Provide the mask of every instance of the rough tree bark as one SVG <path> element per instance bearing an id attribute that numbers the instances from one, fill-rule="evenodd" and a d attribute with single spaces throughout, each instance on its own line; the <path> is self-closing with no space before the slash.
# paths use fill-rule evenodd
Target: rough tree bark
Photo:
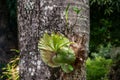
<path id="1" fill-rule="evenodd" d="M 75 70 L 72 73 L 68 74 L 63 73 L 59 68 L 55 68 L 55 69 L 49 67 L 43 63 L 40 57 L 40 52 L 39 54 L 37 46 L 39 38 L 42 36 L 45 31 L 50 32 L 54 31 L 56 32 L 60 32 L 64 34 L 65 34 L 65 29 L 66 25 L 64 21 L 64 12 L 66 7 L 70 2 L 69 19 L 70 24 L 73 24 L 75 21 L 75 14 L 72 10 L 71 7 L 76 6 L 79 8 L 82 8 L 82 13 L 81 11 L 82 18 L 80 18 L 75 27 L 72 28 L 71 34 L 74 33 L 77 35 L 82 36 L 80 35 L 85 34 L 86 41 L 85 46 L 85 52 L 84 56 L 86 55 L 88 50 L 89 36 L 89 1 L 87 0 L 46 0 L 18 0 L 18 21 L 19 39 L 20 57 L 20 65 L 19 63 L 20 71 L 20 79 L 23 80 L 86 80 L 85 66 L 84 62 L 81 66 L 77 66 Z M 85 60 L 84 61 L 85 63 Z"/>

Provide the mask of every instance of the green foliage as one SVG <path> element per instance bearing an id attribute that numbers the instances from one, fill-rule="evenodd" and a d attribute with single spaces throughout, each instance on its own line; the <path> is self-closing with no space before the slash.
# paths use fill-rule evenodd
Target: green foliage
<path id="1" fill-rule="evenodd" d="M 111 51 L 110 53 L 112 46 L 109 42 L 106 47 L 102 45 L 99 45 L 98 50 L 97 48 L 98 52 L 92 52 L 91 56 L 92 54 L 92 57 L 96 57 L 100 56 L 106 58 L 111 58 Z"/>
<path id="2" fill-rule="evenodd" d="M 87 62 L 86 60 L 87 75 L 87 80 L 108 80 L 107 77 L 107 75 L 109 71 L 112 61 L 111 59 L 106 59 L 102 57 L 98 56 L 93 59 L 88 58 Z"/>
<path id="3" fill-rule="evenodd" d="M 80 9 L 77 7 L 73 7 L 73 10 L 77 13 L 75 14 L 79 14 L 82 9 Z"/>
<path id="4" fill-rule="evenodd" d="M 74 62 L 75 58 L 74 51 L 72 49 L 65 47 L 62 48 L 56 52 L 58 54 L 52 57 L 54 58 L 52 58 L 55 63 L 62 63 L 60 64 L 65 63 L 72 64 L 70 63 Z"/>
<path id="5" fill-rule="evenodd" d="M 114 12 L 112 11 L 116 11 L 119 12 L 120 10 L 120 0 L 90 0 L 90 4 L 92 5 L 96 5 L 100 8 L 97 8 L 101 10 L 102 9 L 104 10 L 104 14 L 109 15 L 112 13 Z M 104 7 L 105 8 L 103 8 L 103 7 Z"/>
<path id="6" fill-rule="evenodd" d="M 46 33 L 43 35 L 43 39 L 42 37 L 39 43 L 38 48 L 39 48 L 43 50 L 52 51 L 56 52 L 60 49 L 65 46 L 67 46 L 72 43 L 65 37 L 63 36 L 65 35 L 52 33 L 50 36 L 48 33 Z"/>
<path id="7" fill-rule="evenodd" d="M 0 79 L 15 80 L 19 80 L 19 73 L 18 66 L 19 56 L 14 58 L 7 64 L 7 66 L 3 68 L 2 76 L 0 76 Z"/>
<path id="8" fill-rule="evenodd" d="M 106 47 L 103 45 L 99 45 L 97 48 L 98 52 L 92 52 L 91 54 L 92 58 L 88 58 L 87 62 L 86 60 L 87 75 L 87 80 L 108 80 L 108 76 L 110 71 L 111 65 L 112 67 L 113 60 L 111 58 L 111 52 L 110 52 L 112 47 L 111 43 L 108 43 Z"/>
<path id="9" fill-rule="evenodd" d="M 40 40 L 38 44 L 38 47 L 40 50 L 41 55 L 42 59 L 48 66 L 53 67 L 57 67 L 62 66 L 60 67 L 64 70 L 62 71 L 69 72 L 73 70 L 71 67 L 73 66 L 71 65 L 75 60 L 76 59 L 74 51 L 68 46 L 72 43 L 74 42 L 70 42 L 66 37 L 61 34 L 57 34 L 53 33 L 50 35 L 46 33 L 45 33 L 41 39 Z M 69 66 L 66 66 L 67 65 Z"/>
<path id="10" fill-rule="evenodd" d="M 90 43 L 90 51 L 93 52 L 97 51 L 98 46 L 101 45 L 105 46 L 109 43 L 113 44 L 111 45 L 119 46 L 120 44 L 120 30 L 119 32 L 120 26 L 119 28 L 120 22 L 119 24 L 120 15 L 119 17 L 120 11 L 120 0 L 90 0 L 90 17 L 91 21 L 90 19 L 91 23 L 90 21 L 91 24 L 90 31 L 91 29 L 90 38 L 91 36 L 90 40 L 91 38 Z"/>
<path id="11" fill-rule="evenodd" d="M 19 61 L 19 56 L 17 56 L 12 59 L 11 60 L 4 68 L 1 69 L 3 69 L 2 76 L 0 76 L 0 80 L 1 79 L 5 80 L 3 79 L 10 80 L 19 80 L 19 69 L 18 65 Z M 15 49 L 11 49 L 11 51 L 15 51 L 17 53 L 21 52 L 20 51 Z"/>
<path id="12" fill-rule="evenodd" d="M 70 4 L 68 4 L 66 9 L 65 12 L 65 18 L 67 26 L 68 26 L 68 14 L 69 10 L 68 10 L 70 6 Z"/>
<path id="13" fill-rule="evenodd" d="M 69 22 L 68 23 L 69 18 L 68 20 L 69 16 L 68 18 L 69 12 L 70 4 L 68 4 L 65 10 L 65 16 L 66 26 L 68 30 Z M 73 8 L 72 6 L 72 10 L 77 14 L 76 17 L 75 23 L 72 25 L 70 26 L 73 27 L 75 26 L 78 19 L 77 20 L 78 16 L 79 12 L 80 13 L 82 9 L 77 8 L 79 7 L 74 6 Z"/>
<path id="14" fill-rule="evenodd" d="M 69 73 L 74 70 L 72 65 L 66 64 L 62 64 L 64 65 L 61 65 L 62 70 L 67 73 Z"/>
<path id="15" fill-rule="evenodd" d="M 104 45 L 105 46 L 112 41 L 110 40 L 111 36 L 110 33 L 110 29 L 112 26 L 112 22 L 104 19 L 99 19 L 101 20 L 97 22 L 97 21 L 92 23 L 91 26 L 91 31 L 90 35 L 91 39 L 90 44 L 90 48 L 92 51 L 92 52 L 96 50 L 98 47 L 95 46 L 98 45 L 96 46 Z"/>
<path id="16" fill-rule="evenodd" d="M 9 51 L 13 51 L 17 53 L 20 53 L 20 51 L 16 49 L 12 49 Z"/>

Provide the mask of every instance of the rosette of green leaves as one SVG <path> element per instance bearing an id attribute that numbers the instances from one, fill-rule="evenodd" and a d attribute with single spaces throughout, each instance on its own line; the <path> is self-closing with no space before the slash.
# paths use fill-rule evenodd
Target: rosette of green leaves
<path id="1" fill-rule="evenodd" d="M 61 34 L 57 34 L 53 33 L 50 35 L 46 33 L 45 33 L 41 39 L 40 40 L 38 44 L 38 47 L 40 50 L 41 57 L 44 63 L 45 62 L 48 66 L 53 67 L 61 67 L 63 71 L 67 73 L 73 71 L 73 68 L 72 63 L 74 63 L 75 59 L 76 59 L 74 51 L 68 46 L 73 42 L 68 41 L 70 40 L 68 39 L 63 35 Z"/>

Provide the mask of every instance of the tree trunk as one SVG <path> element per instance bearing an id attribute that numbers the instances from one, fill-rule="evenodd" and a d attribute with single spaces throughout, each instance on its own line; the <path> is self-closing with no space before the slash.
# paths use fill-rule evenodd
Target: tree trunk
<path id="1" fill-rule="evenodd" d="M 6 1 L 1 0 L 0 3 L 0 63 L 2 63 L 3 61 L 3 63 L 7 61 L 6 58 L 7 60 L 6 55 L 6 48 L 8 48 L 7 44 L 5 43 L 9 43 L 7 41 L 7 34 L 6 33 L 8 25 L 8 14 L 7 10 L 8 12 L 7 7 Z"/>
<path id="2" fill-rule="evenodd" d="M 72 7 L 77 6 L 78 8 L 82 8 L 82 12 L 79 14 L 83 16 L 82 17 L 81 19 L 80 17 L 76 24 L 69 33 L 74 36 L 73 33 L 76 35 L 81 36 L 84 34 L 86 39 L 85 47 L 85 51 L 83 55 L 83 56 L 87 57 L 86 56 L 88 50 L 89 36 L 89 1 L 87 0 L 74 0 L 76 1 L 70 0 L 33 0 L 35 1 L 29 0 L 18 0 L 18 21 L 19 39 L 20 57 L 20 65 L 19 63 L 20 69 L 20 79 L 23 80 L 86 80 L 85 61 L 85 59 L 87 58 L 83 58 L 83 64 L 79 65 L 76 66 L 74 71 L 68 74 L 67 73 L 63 73 L 59 68 L 51 68 L 44 64 L 41 59 L 40 54 L 38 51 L 37 45 L 38 43 L 39 38 L 42 37 L 43 33 L 46 31 L 50 33 L 54 31 L 55 32 L 59 32 L 65 34 L 66 34 L 65 31 L 66 27 L 64 12 L 66 8 L 66 7 L 70 2 L 69 18 L 69 22 L 70 24 L 74 24 L 76 19 L 74 11 L 72 11 Z"/>
<path id="3" fill-rule="evenodd" d="M 16 25 L 14 26 L 12 25 L 11 27 L 10 22 L 11 16 L 10 18 L 11 13 L 10 15 L 10 10 L 8 6 L 9 5 L 11 5 L 7 3 L 7 0 L 0 0 L 0 64 L 3 63 L 4 64 L 8 62 L 9 62 L 10 58 L 12 58 L 15 54 L 16 53 L 9 50 L 12 49 L 16 49 L 18 44 L 17 43 L 17 28 L 16 30 L 17 26 Z M 14 21 L 16 20 L 12 20 L 13 22 L 11 23 L 16 24 Z M 12 29 L 14 30 L 11 30 Z"/>
<path id="4" fill-rule="evenodd" d="M 111 56 L 113 60 L 113 61 L 110 71 L 108 75 L 109 80 L 120 80 L 120 47 L 115 47 L 111 49 Z M 114 54 L 113 55 L 113 53 L 114 53 Z"/>

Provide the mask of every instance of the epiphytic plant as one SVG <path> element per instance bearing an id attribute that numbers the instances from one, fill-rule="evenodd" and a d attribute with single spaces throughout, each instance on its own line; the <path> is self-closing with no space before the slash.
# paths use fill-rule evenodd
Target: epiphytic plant
<path id="1" fill-rule="evenodd" d="M 53 33 L 50 35 L 49 36 L 46 32 L 43 36 L 43 38 L 41 38 L 38 44 L 38 48 L 40 49 L 41 56 L 43 61 L 48 65 L 51 67 L 58 67 L 62 66 L 61 67 L 64 72 L 69 72 L 73 70 L 72 63 L 74 63 L 74 62 L 76 58 L 74 52 L 70 47 L 70 44 L 73 43 L 69 41 L 65 36 L 61 34 L 57 34 Z"/>
<path id="2" fill-rule="evenodd" d="M 68 73 L 74 70 L 74 66 L 75 67 L 82 64 L 84 62 L 85 56 L 84 57 L 85 50 L 84 46 L 85 42 L 85 37 L 83 36 L 81 37 L 75 33 L 73 36 L 73 34 L 71 35 L 70 33 L 72 29 L 71 28 L 75 26 L 77 21 L 78 14 L 79 14 L 81 10 L 80 11 L 77 7 L 73 7 L 73 11 L 77 14 L 75 23 L 73 25 L 69 25 L 68 18 L 68 10 L 70 5 L 68 5 L 65 11 L 65 20 L 66 24 L 65 37 L 63 34 L 59 33 L 55 34 L 56 33 L 50 33 L 52 34 L 45 33 L 41 39 L 40 40 L 38 44 L 38 47 L 40 51 L 41 57 L 44 63 L 45 63 L 49 66 L 54 68 L 55 67 L 61 67 L 64 72 Z M 79 63 L 81 64 L 78 64 Z"/>

